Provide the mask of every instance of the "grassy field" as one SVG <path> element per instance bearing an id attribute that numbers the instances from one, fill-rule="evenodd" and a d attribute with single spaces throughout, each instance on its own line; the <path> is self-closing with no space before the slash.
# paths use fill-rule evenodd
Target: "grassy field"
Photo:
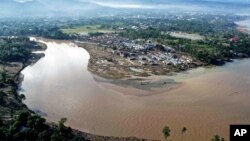
<path id="1" fill-rule="evenodd" d="M 98 32 L 105 33 L 111 33 L 115 32 L 115 30 L 109 29 L 107 29 L 101 28 L 101 25 L 83 25 L 85 26 L 72 27 L 74 28 L 61 29 L 64 33 L 69 34 L 77 33 L 83 35 L 88 35 L 90 33 L 94 33 Z"/>
<path id="2" fill-rule="evenodd" d="M 3 72 L 3 65 L 0 64 L 0 72 Z"/>

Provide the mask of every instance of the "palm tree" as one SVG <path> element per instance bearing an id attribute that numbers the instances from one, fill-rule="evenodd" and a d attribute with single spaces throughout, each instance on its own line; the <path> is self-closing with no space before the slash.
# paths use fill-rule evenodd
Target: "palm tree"
<path id="1" fill-rule="evenodd" d="M 215 134 L 211 140 L 212 141 L 225 141 L 223 137 L 222 139 L 218 134 Z"/>
<path id="2" fill-rule="evenodd" d="M 185 127 L 183 127 L 181 131 L 182 135 L 182 141 L 183 141 L 184 132 L 185 134 L 187 132 L 187 128 Z"/>
<path id="3" fill-rule="evenodd" d="M 67 120 L 67 118 L 61 118 L 58 124 L 58 130 L 60 131 L 64 129 L 65 128 L 65 124 Z"/>
<path id="4" fill-rule="evenodd" d="M 165 126 L 162 131 L 163 134 L 166 140 L 167 141 L 169 136 L 170 136 L 170 132 L 171 132 L 170 128 L 167 126 Z"/>

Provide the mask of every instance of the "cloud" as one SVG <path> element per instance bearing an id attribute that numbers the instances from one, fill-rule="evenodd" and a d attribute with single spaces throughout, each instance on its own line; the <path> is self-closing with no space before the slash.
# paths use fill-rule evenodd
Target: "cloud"
<path id="1" fill-rule="evenodd" d="M 32 0 L 13 0 L 19 3 L 24 3 L 34 1 Z"/>
<path id="2" fill-rule="evenodd" d="M 152 9 L 156 7 L 154 6 L 147 5 L 141 4 L 134 4 L 118 3 L 104 2 L 96 1 L 90 1 L 93 3 L 101 6 L 115 8 L 122 8 L 137 9 Z"/>
<path id="3" fill-rule="evenodd" d="M 89 2 L 94 3 L 94 4 L 106 7 L 121 9 L 123 8 L 126 9 L 153 9 L 151 10 L 158 9 L 166 10 L 169 9 L 176 9 L 181 10 L 194 11 L 201 10 L 205 7 L 203 7 L 196 5 L 188 5 L 188 6 L 184 4 L 179 3 L 175 3 L 161 4 L 160 3 L 148 4 L 143 3 L 127 2 L 128 1 L 120 2 L 106 1 L 106 2 L 94 0 Z"/>

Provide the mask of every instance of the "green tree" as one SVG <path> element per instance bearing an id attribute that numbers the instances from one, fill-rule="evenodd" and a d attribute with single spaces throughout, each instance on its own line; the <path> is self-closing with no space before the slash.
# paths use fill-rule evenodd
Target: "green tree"
<path id="1" fill-rule="evenodd" d="M 211 141 L 225 141 L 225 139 L 220 137 L 218 134 L 216 134 L 212 137 Z"/>
<path id="2" fill-rule="evenodd" d="M 59 130 L 63 130 L 65 127 L 64 123 L 65 124 L 67 120 L 67 118 L 62 118 L 59 122 L 58 126 L 59 124 Z"/>
<path id="3" fill-rule="evenodd" d="M 162 131 L 163 134 L 165 139 L 167 140 L 165 141 L 167 141 L 170 136 L 170 132 L 171 132 L 170 128 L 167 126 L 165 126 Z"/>
<path id="4" fill-rule="evenodd" d="M 67 127 L 64 125 L 67 120 L 66 118 L 62 118 L 58 123 L 56 130 L 54 132 L 51 137 L 51 141 L 58 141 L 58 140 L 62 141 L 66 141 L 72 138 L 73 136 L 71 128 Z"/>
<path id="5" fill-rule="evenodd" d="M 4 102 L 4 96 L 5 96 L 4 92 L 0 91 L 0 101 L 2 105 Z"/>
<path id="6" fill-rule="evenodd" d="M 26 98 L 24 94 L 20 94 L 19 97 L 20 101 L 22 101 L 26 99 Z"/>
<path id="7" fill-rule="evenodd" d="M 184 134 L 187 132 L 187 128 L 185 127 L 183 127 L 181 131 L 182 137 L 182 141 L 183 141 Z"/>
<path id="8" fill-rule="evenodd" d="M 2 120 L 0 116 L 0 137 L 5 138 L 5 128 Z"/>

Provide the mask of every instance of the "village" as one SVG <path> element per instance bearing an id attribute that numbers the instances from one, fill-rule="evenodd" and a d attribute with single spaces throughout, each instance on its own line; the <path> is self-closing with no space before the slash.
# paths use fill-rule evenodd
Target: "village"
<path id="1" fill-rule="evenodd" d="M 91 56 L 89 67 L 89 70 L 95 73 L 99 74 L 105 72 L 105 76 L 106 78 L 109 70 L 113 77 L 115 73 L 119 73 L 124 74 L 120 77 L 135 75 L 143 76 L 156 75 L 164 75 L 169 74 L 173 72 L 183 71 L 193 67 L 198 64 L 190 57 L 186 54 L 178 52 L 173 48 L 168 46 L 155 43 L 151 40 L 143 41 L 138 39 L 136 40 L 131 40 L 127 38 L 121 37 L 114 34 L 106 34 L 98 36 L 92 36 L 83 41 L 96 44 L 95 47 L 90 48 L 86 46 L 83 48 L 87 49 Z M 84 42 L 80 40 L 75 42 L 80 44 Z"/>

